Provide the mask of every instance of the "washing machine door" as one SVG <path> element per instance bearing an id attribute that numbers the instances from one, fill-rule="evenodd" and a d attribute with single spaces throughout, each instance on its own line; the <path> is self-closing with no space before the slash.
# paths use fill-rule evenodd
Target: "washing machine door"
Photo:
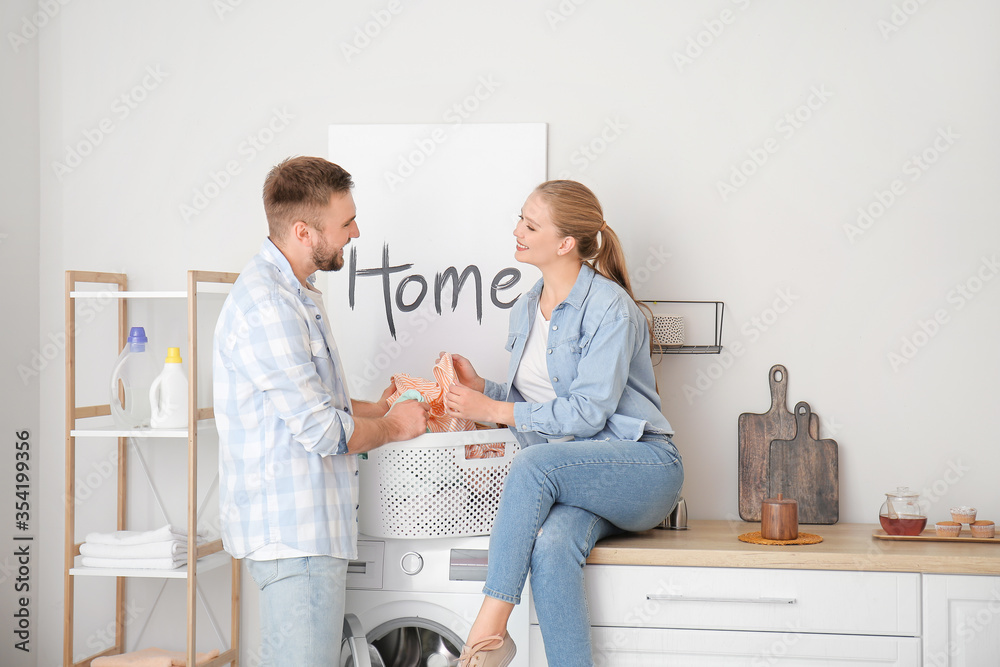
<path id="1" fill-rule="evenodd" d="M 375 647 L 368 643 L 362 624 L 356 615 L 347 612 L 344 618 L 344 624 L 342 638 L 341 667 L 386 667 Z"/>
<path id="2" fill-rule="evenodd" d="M 444 626 L 426 618 L 398 618 L 384 623 L 370 631 L 363 637 L 370 648 L 369 658 L 372 667 L 454 667 L 458 662 L 462 640 L 455 633 Z M 365 663 L 359 661 L 367 657 L 354 653 L 350 654 L 342 652 L 342 667 L 359 667 Z M 345 638 L 349 636 L 345 626 Z M 363 644 L 357 641 L 358 648 Z"/>

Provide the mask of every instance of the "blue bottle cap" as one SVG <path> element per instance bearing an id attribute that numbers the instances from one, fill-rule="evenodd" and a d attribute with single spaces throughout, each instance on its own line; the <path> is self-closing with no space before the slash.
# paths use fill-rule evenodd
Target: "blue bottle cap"
<path id="1" fill-rule="evenodd" d="M 139 326 L 137 327 L 131 327 L 128 339 L 128 343 L 144 343 L 149 342 L 145 334 L 143 327 Z"/>

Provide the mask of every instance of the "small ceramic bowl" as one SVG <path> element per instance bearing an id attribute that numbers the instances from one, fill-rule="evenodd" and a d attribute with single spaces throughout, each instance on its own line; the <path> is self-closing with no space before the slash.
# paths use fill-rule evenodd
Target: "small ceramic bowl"
<path id="1" fill-rule="evenodd" d="M 940 521 L 935 524 L 936 535 L 942 537 L 958 537 L 961 531 L 962 524 L 954 521 Z"/>
<path id="2" fill-rule="evenodd" d="M 993 538 L 995 535 L 995 525 L 993 521 L 982 520 L 973 522 L 970 526 L 973 537 L 982 538 Z"/>

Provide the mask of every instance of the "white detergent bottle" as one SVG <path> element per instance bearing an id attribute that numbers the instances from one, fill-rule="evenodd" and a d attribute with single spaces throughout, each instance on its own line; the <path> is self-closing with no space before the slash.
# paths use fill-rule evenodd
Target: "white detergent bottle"
<path id="1" fill-rule="evenodd" d="M 151 407 L 151 428 L 176 429 L 186 428 L 188 424 L 188 382 L 181 364 L 182 362 L 178 347 L 169 347 L 162 372 L 154 380 L 149 391 L 149 400 Z"/>
<path id="2" fill-rule="evenodd" d="M 124 429 L 149 428 L 150 424 L 149 388 L 155 375 L 155 367 L 147 347 L 148 340 L 143 327 L 132 327 L 126 343 L 111 373 L 109 398 L 112 416 L 117 427 Z"/>

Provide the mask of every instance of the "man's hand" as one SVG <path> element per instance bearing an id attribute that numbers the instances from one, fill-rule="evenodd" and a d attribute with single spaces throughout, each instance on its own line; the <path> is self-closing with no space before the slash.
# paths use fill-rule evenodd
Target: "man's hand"
<path id="1" fill-rule="evenodd" d="M 397 401 L 383 416 L 372 417 L 356 416 L 354 432 L 348 442 L 348 452 L 354 454 L 368 451 L 388 443 L 412 439 L 427 432 L 427 428 L 430 410 L 429 404 L 411 400 Z M 368 406 L 376 406 L 372 403 L 367 403 Z"/>
<path id="2" fill-rule="evenodd" d="M 385 406 L 388 410 L 388 406 L 387 402 L 389 398 L 396 390 L 395 383 L 390 380 L 389 386 L 383 391 L 378 402 L 379 404 Z"/>
<path id="3" fill-rule="evenodd" d="M 375 402 L 366 401 L 351 399 L 353 414 L 356 416 L 377 418 L 385 416 L 389 408 L 387 400 L 395 391 L 395 385 L 391 381 L 390 384 L 383 392 L 380 398 Z"/>
<path id="4" fill-rule="evenodd" d="M 386 414 L 384 419 L 389 430 L 388 437 L 390 442 L 412 439 L 427 432 L 430 409 L 429 404 L 414 400 L 396 401 Z"/>

